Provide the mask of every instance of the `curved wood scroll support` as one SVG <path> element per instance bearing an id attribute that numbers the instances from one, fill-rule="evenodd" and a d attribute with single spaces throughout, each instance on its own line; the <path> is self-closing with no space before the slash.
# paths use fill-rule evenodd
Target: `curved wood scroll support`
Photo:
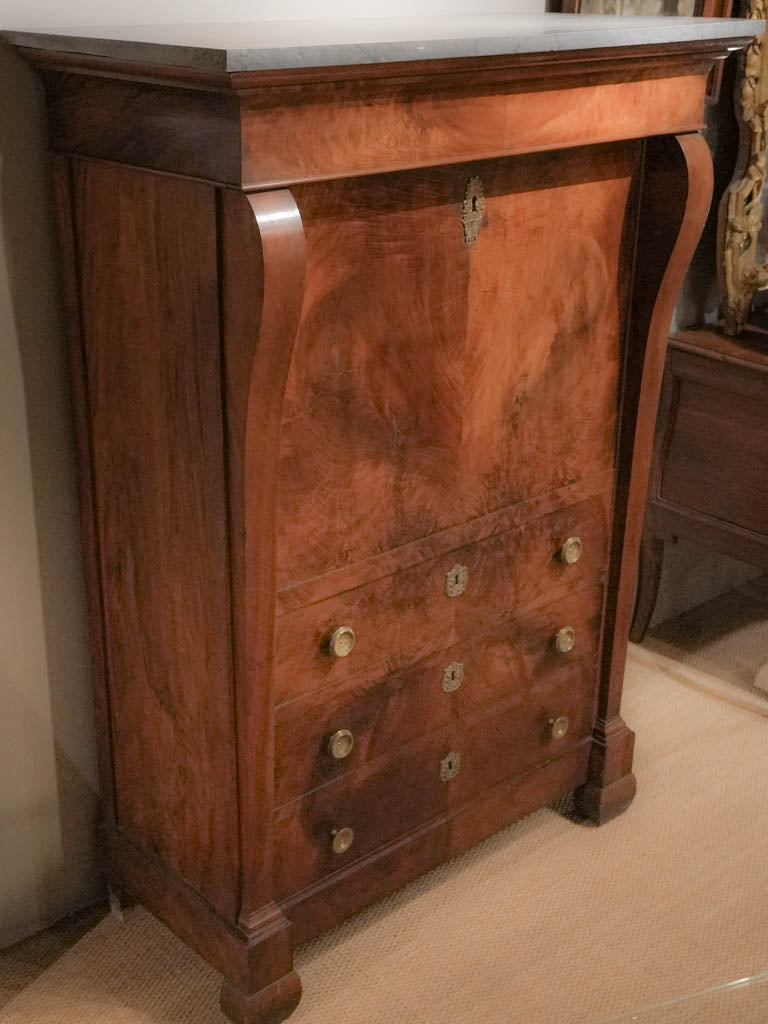
<path id="1" fill-rule="evenodd" d="M 588 781 L 576 794 L 578 811 L 598 824 L 611 819 L 633 799 L 636 784 L 631 768 L 635 735 L 618 716 L 636 579 L 637 565 L 649 479 L 656 414 L 664 366 L 668 330 L 682 282 L 705 221 L 712 195 L 712 163 L 708 144 L 697 134 L 657 137 L 646 142 L 644 176 L 638 223 L 629 335 L 626 344 L 623 411 L 619 429 L 615 512 L 606 600 L 600 692 Z"/>
<path id="2" fill-rule="evenodd" d="M 221 268 L 229 482 L 236 695 L 236 731 L 241 813 L 240 828 L 241 895 L 239 928 L 248 949 L 247 976 L 227 979 L 222 994 L 222 1008 L 237 1024 L 265 1024 L 284 1019 L 296 1006 L 302 989 L 293 968 L 288 921 L 272 901 L 273 733 L 272 663 L 275 590 L 275 504 L 280 424 L 285 387 L 301 313 L 306 271 L 305 240 L 300 213 L 289 190 L 251 195 L 228 191 L 221 195 Z"/>

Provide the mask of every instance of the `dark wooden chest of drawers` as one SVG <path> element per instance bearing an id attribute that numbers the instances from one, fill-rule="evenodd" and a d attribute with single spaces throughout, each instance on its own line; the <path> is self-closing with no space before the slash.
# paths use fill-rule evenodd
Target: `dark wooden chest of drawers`
<path id="1" fill-rule="evenodd" d="M 632 734 L 618 712 L 656 401 L 673 301 L 708 206 L 712 177 L 707 147 L 698 133 L 709 67 L 728 48 L 713 27 L 711 38 L 654 46 L 272 71 L 207 71 L 47 49 L 25 49 L 47 83 L 78 423 L 109 874 L 224 972 L 223 1007 L 237 1021 L 276 1021 L 294 1006 L 301 990 L 290 959 L 292 946 L 523 815 L 575 790 L 580 811 L 600 823 L 633 798 Z"/>

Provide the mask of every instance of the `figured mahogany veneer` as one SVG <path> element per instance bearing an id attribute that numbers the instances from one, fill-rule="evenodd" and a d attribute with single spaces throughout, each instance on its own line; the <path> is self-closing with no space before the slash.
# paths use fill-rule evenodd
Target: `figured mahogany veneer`
<path id="1" fill-rule="evenodd" d="M 472 715 L 452 720 L 423 738 L 400 747 L 344 777 L 326 784 L 304 797 L 277 809 L 275 816 L 275 888 L 279 900 L 311 886 L 325 876 L 347 866 L 398 837 L 471 801 L 474 797 L 507 779 L 516 778 L 587 741 L 591 730 L 594 708 L 594 673 L 585 686 L 576 679 L 554 674 L 513 688 L 505 698 Z M 329 838 L 333 829 L 352 826 L 356 837 L 347 853 L 334 853 Z M 440 779 L 441 760 L 452 754 L 461 755 L 457 775 L 447 782 Z M 570 719 L 566 737 L 554 739 L 549 724 L 561 715 Z"/>
<path id="2" fill-rule="evenodd" d="M 476 518 L 612 468 L 626 281 L 620 261 L 627 259 L 633 217 L 627 208 L 640 165 L 641 145 L 635 142 L 452 167 L 319 184 L 295 189 L 307 241 L 307 277 L 303 309 L 283 410 L 278 501 L 278 586 L 285 587 Z M 485 224 L 472 248 L 466 245 L 457 212 L 472 176 L 483 182 Z M 514 241 L 522 232 L 541 239 L 554 224 L 561 244 L 520 248 Z M 313 526 L 319 519 L 328 529 L 320 533 Z"/>
<path id="3" fill-rule="evenodd" d="M 594 689 L 603 596 L 602 576 L 585 589 L 576 587 L 543 606 L 521 607 L 491 615 L 485 633 L 471 634 L 456 643 L 396 670 L 382 664 L 282 705 L 276 709 L 275 801 L 278 806 L 387 753 L 452 720 L 462 728 L 474 712 L 515 693 L 519 702 L 527 699 L 533 688 L 552 686 L 562 695 L 572 692 L 588 708 L 590 691 Z M 354 746 L 348 757 L 338 761 L 328 752 L 329 737 L 342 727 L 353 732 Z M 555 648 L 554 637 L 563 626 L 574 629 L 577 643 L 573 651 L 564 655 Z M 442 688 L 445 671 L 457 663 L 462 665 L 463 678 L 458 689 L 448 693 Z"/>
<path id="4" fill-rule="evenodd" d="M 568 594 L 586 580 L 601 579 L 607 563 L 607 527 L 610 493 L 604 495 L 468 547 L 456 549 L 393 574 L 278 618 L 276 626 L 274 680 L 276 703 L 281 703 L 325 685 L 337 683 L 354 671 L 390 659 L 396 663 L 448 645 L 460 637 L 483 631 L 485 622 L 498 612 L 530 608 Z M 327 645 L 334 628 L 350 624 L 358 636 L 351 656 L 333 658 Z M 556 557 L 565 539 L 573 535 L 581 536 L 585 552 L 577 564 L 569 567 Z M 468 571 L 466 590 L 456 599 L 445 596 L 446 577 L 457 563 Z"/>
<path id="5" fill-rule="evenodd" d="M 699 129 L 709 69 L 738 39 L 687 44 L 229 75 L 27 50 L 47 87 L 77 421 L 108 867 L 111 880 L 142 901 L 225 975 L 221 1006 L 239 1024 L 273 1023 L 290 1013 L 301 993 L 291 947 L 527 813 L 574 791 L 581 811 L 598 823 L 623 810 L 634 794 L 633 735 L 620 716 L 622 678 L 666 334 L 676 295 L 709 205 L 712 165 Z M 352 625 L 358 638 L 350 657 L 332 659 L 327 638 L 339 625 Z M 329 734 L 345 727 L 356 735 L 350 758 L 333 762 L 326 750 Z M 447 596 L 445 574 L 458 564 L 469 570 L 464 594 Z M 568 566 L 556 554 L 570 535 L 582 539 L 582 559 Z M 464 665 L 462 687 L 446 693 L 442 673 L 454 661 Z M 552 636 L 565 625 L 576 630 L 574 651 L 556 651 Z M 356 834 L 348 851 L 332 852 L 333 832 L 349 826 Z M 462 756 L 455 778 L 440 779 L 440 762 L 452 751 Z M 559 738 L 550 723 L 562 715 L 570 725 Z"/>

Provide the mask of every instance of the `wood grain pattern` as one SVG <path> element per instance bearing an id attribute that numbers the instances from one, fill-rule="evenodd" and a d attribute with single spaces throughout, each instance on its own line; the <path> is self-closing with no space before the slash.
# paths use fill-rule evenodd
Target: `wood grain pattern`
<path id="1" fill-rule="evenodd" d="M 534 810 L 550 805 L 576 788 L 586 776 L 590 744 L 584 743 L 526 775 L 507 780 L 478 795 L 473 801 L 447 811 L 424 827 L 398 838 L 366 858 L 362 858 L 324 878 L 315 885 L 282 901 L 281 905 L 292 921 L 296 942 L 304 942 L 341 921 L 352 913 L 389 894 L 425 872 L 475 845 L 479 841 Z"/>
<path id="2" fill-rule="evenodd" d="M 222 1008 L 238 1021 L 280 1019 L 296 1005 L 301 995 L 301 982 L 293 969 L 288 923 L 273 900 L 271 823 L 273 803 L 273 770 L 272 679 L 276 528 L 275 516 L 276 450 L 284 388 L 299 319 L 305 276 L 305 249 L 301 218 L 289 192 L 250 196 L 226 192 L 221 198 L 221 276 L 224 348 L 224 384 L 227 412 L 227 455 L 237 718 L 233 737 L 237 754 L 240 817 L 239 836 L 242 868 L 239 883 L 239 925 L 247 937 L 250 969 L 247 985 L 231 982 L 222 989 Z"/>
<path id="3" fill-rule="evenodd" d="M 229 75 L 119 63 L 76 55 L 28 53 L 45 74 L 57 175 L 83 477 L 84 531 L 91 549 L 90 600 L 106 798 L 111 876 L 223 971 L 222 1008 L 236 1024 L 275 1024 L 301 996 L 291 947 L 516 819 L 576 788 L 583 812 L 602 822 L 633 795 L 632 736 L 618 709 L 665 332 L 708 199 L 708 151 L 698 135 L 669 136 L 700 125 L 707 69 L 738 40 L 676 46 Z M 359 737 L 352 759 L 337 770 L 318 753 L 340 717 Z M 462 206 L 471 177 L 483 180 L 484 220 L 471 248 L 462 232 Z M 356 627 L 359 647 L 341 664 L 321 652 L 328 632 L 345 621 Z M 565 623 L 578 629 L 575 656 L 560 661 L 547 638 Z M 451 697 L 441 690 L 444 659 L 465 660 L 466 682 Z M 330 828 L 350 824 L 358 835 L 347 859 L 329 853 Z M 458 562 L 469 566 L 469 589 L 459 598 L 445 597 L 445 574 Z M 573 533 L 585 541 L 583 559 L 570 568 L 555 560 L 556 549 Z M 438 764 L 451 749 L 465 757 L 457 778 L 442 783 Z M 565 740 L 548 739 L 548 721 L 564 713 L 572 720 Z"/>
<path id="4" fill-rule="evenodd" d="M 575 85 L 558 91 L 452 94 L 448 103 L 445 96 L 423 96 L 406 87 L 395 90 L 379 88 L 375 97 L 353 84 L 341 95 L 338 87 L 315 87 L 307 98 L 285 95 L 259 94 L 244 100 L 242 123 L 244 187 L 276 187 L 299 182 L 477 160 L 501 154 L 509 155 L 643 137 L 653 131 L 678 132 L 702 128 L 701 115 L 707 75 L 699 73 L 675 78 L 675 104 L 670 104 L 670 82 L 661 78 L 599 85 Z M 302 139 L 302 147 L 294 146 L 297 133 Z"/>
<path id="5" fill-rule="evenodd" d="M 609 147 L 302 188 L 295 191 L 306 229 L 310 270 L 300 332 L 286 394 L 281 449 L 278 585 L 282 588 L 602 472 L 613 466 L 623 300 L 624 222 L 631 181 L 641 155 L 637 143 Z M 483 180 L 487 223 L 473 247 L 466 246 L 458 213 L 470 176 Z M 544 237 L 557 224 L 558 246 L 544 245 Z M 313 529 L 318 519 L 327 524 L 327 533 Z"/>
<path id="6" fill-rule="evenodd" d="M 497 535 L 478 544 L 450 552 L 386 578 L 301 609 L 277 619 L 275 647 L 275 699 L 278 704 L 342 680 L 353 673 L 374 665 L 390 668 L 445 647 L 478 630 L 482 632 L 495 615 L 514 609 L 520 613 L 560 598 L 590 582 L 600 579 L 606 565 L 610 495 L 603 493 L 572 508 L 560 510 L 509 533 Z M 350 625 L 358 635 L 354 649 L 348 657 L 336 658 L 328 652 L 328 641 L 333 630 L 342 625 Z M 569 567 L 556 558 L 561 543 L 571 535 L 580 536 L 585 548 L 581 560 Z M 446 576 L 457 563 L 469 569 L 465 593 L 453 598 L 445 595 Z"/>
<path id="7" fill-rule="evenodd" d="M 584 690 L 576 683 L 584 681 L 553 674 L 526 682 L 503 699 L 464 719 L 457 719 L 427 735 L 384 756 L 276 811 L 275 828 L 275 889 L 279 900 L 316 883 L 320 878 L 351 863 L 425 823 L 467 803 L 487 789 L 545 763 L 581 744 L 591 734 L 595 675 L 588 678 Z M 333 853 L 331 842 L 333 828 L 353 827 L 355 835 L 353 846 L 346 855 Z M 460 771 L 451 781 L 440 780 L 440 761 L 451 752 L 461 755 Z M 565 738 L 553 739 L 549 722 L 562 715 L 568 716 L 571 725 Z"/>
<path id="8" fill-rule="evenodd" d="M 97 734 L 99 738 L 97 747 L 101 793 L 100 809 L 103 826 L 114 827 L 117 817 L 114 765 L 113 730 L 103 612 L 103 586 L 93 474 L 91 420 L 83 332 L 83 311 L 81 307 L 77 244 L 73 201 L 71 164 L 68 158 L 55 155 L 52 168 L 55 197 L 70 380 L 77 449 L 79 503 L 87 602 L 90 660 Z"/>
<path id="9" fill-rule="evenodd" d="M 602 579 L 597 579 L 585 590 L 577 586 L 545 607 L 519 608 L 504 614 L 490 612 L 480 635 L 472 633 L 454 645 L 421 658 L 416 663 L 382 676 L 374 668 L 281 706 L 276 713 L 276 805 L 280 805 L 381 756 L 449 722 L 462 722 L 474 713 L 516 690 L 523 694 L 554 679 L 557 686 L 572 687 L 577 693 L 588 693 L 595 680 L 603 592 Z M 344 760 L 335 760 L 328 751 L 328 738 L 340 728 L 351 730 L 355 739 L 352 753 Z M 566 656 L 556 650 L 552 638 L 564 625 L 574 628 L 578 644 Z M 455 692 L 444 692 L 443 679 L 445 669 L 458 662 L 463 666 L 463 682 Z"/>
<path id="10" fill-rule="evenodd" d="M 236 96 L 224 91 L 170 88 L 157 84 L 128 82 L 122 79 L 45 72 L 44 79 L 50 105 L 51 144 L 58 150 L 144 168 L 160 170 L 217 182 L 239 181 L 241 162 L 238 101 Z"/>
<path id="11" fill-rule="evenodd" d="M 77 264 L 83 308 L 94 493 L 104 599 L 104 622 L 112 719 L 118 820 L 121 830 L 143 849 L 165 861 L 229 918 L 234 918 L 238 860 L 233 828 L 238 819 L 233 750 L 219 743 L 221 734 L 230 731 L 233 713 L 219 375 L 215 200 L 212 188 L 121 169 L 78 164 L 73 171 Z"/>
<path id="12" fill-rule="evenodd" d="M 168 925 L 178 937 L 202 954 L 224 977 L 221 1002 L 225 1013 L 245 1024 L 282 1019 L 294 1009 L 301 995 L 300 981 L 295 973 L 283 973 L 284 962 L 291 961 L 290 935 L 281 912 L 276 907 L 261 919 L 259 929 L 251 928 L 247 934 L 230 922 L 224 921 L 197 892 L 160 862 L 142 853 L 115 830 L 108 828 L 106 837 L 111 867 L 129 892 L 139 892 L 145 906 Z"/>
<path id="13" fill-rule="evenodd" d="M 300 215 L 289 191 L 250 197 L 232 193 L 222 196 L 223 234 L 222 286 L 223 290 L 229 484 L 237 693 L 237 742 L 241 816 L 240 833 L 243 866 L 240 916 L 245 922 L 271 900 L 271 854 L 268 833 L 272 804 L 272 677 L 276 531 L 275 494 L 277 474 L 273 452 L 277 448 L 280 408 L 303 296 L 305 269 L 304 237 Z"/>
<path id="14" fill-rule="evenodd" d="M 711 381 L 708 385 L 688 378 L 681 378 L 674 430 L 661 478 L 660 497 L 670 504 L 681 505 L 756 533 L 768 534 L 768 377 L 761 374 L 756 381 L 762 394 L 750 395 L 748 382 L 741 390 L 731 390 L 726 380 Z"/>
<path id="15" fill-rule="evenodd" d="M 279 590 L 276 595 L 276 616 L 280 616 L 362 585 L 383 579 L 405 569 L 424 563 L 437 556 L 481 541 L 547 515 L 557 509 L 574 506 L 596 495 L 613 489 L 613 468 L 595 477 L 588 477 L 489 514 L 465 522 L 381 553 L 368 559 Z"/>
<path id="16" fill-rule="evenodd" d="M 291 69 L 275 72 L 225 74 L 23 49 L 25 56 L 43 73 L 47 89 L 53 142 L 57 150 L 253 189 L 284 187 L 306 181 L 421 167 L 664 133 L 701 129 L 701 113 L 709 69 L 744 40 L 704 40 L 690 43 L 559 54 L 555 63 L 544 53 L 337 68 Z"/>
<path id="17" fill-rule="evenodd" d="M 631 771 L 634 736 L 620 718 L 619 707 L 636 580 L 636 569 L 649 479 L 656 411 L 663 372 L 667 336 L 676 298 L 708 212 L 712 191 L 712 162 L 708 145 L 699 134 L 649 140 L 647 144 L 642 197 L 639 214 L 632 305 L 626 349 L 626 360 L 619 437 L 618 477 L 613 519 L 614 529 L 605 618 L 601 686 L 589 782 L 579 793 L 580 806 L 584 814 L 599 822 L 621 809 L 634 795 L 635 781 Z"/>

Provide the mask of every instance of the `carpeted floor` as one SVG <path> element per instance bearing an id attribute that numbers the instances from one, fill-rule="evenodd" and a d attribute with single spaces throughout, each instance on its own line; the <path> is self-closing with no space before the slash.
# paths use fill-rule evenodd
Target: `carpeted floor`
<path id="1" fill-rule="evenodd" d="M 767 979 L 682 1000 L 678 998 L 768 971 L 768 872 L 766 808 L 768 801 L 768 695 L 763 684 L 768 663 L 768 604 L 751 615 L 730 613 L 728 629 L 709 605 L 694 620 L 665 626 L 642 647 L 631 648 L 625 689 L 624 716 L 637 733 L 638 798 L 624 815 L 600 829 L 577 824 L 551 810 L 542 810 L 300 950 L 296 964 L 304 982 L 304 997 L 292 1024 L 596 1024 L 624 1018 L 650 1024 L 763 1024 L 768 1020 Z M 218 1007 L 219 977 L 140 907 L 129 911 L 124 926 L 108 916 L 0 1009 L 0 1024 L 223 1024 Z M 754 592 L 741 600 L 762 606 L 762 595 Z M 638 1011 L 676 998 L 672 1005 Z"/>

